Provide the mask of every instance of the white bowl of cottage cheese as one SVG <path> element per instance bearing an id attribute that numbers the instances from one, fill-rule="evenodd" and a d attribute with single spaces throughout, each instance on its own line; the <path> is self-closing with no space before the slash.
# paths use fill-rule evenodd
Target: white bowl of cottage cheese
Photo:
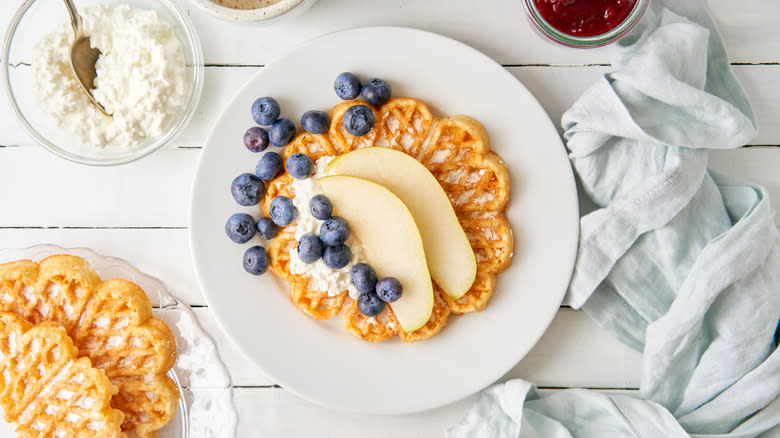
<path id="1" fill-rule="evenodd" d="M 73 35 L 63 0 L 27 0 L 20 8 L 8 28 L 3 49 L 2 78 L 10 104 L 20 123 L 37 142 L 59 156 L 80 163 L 95 165 L 123 164 L 135 160 L 167 146 L 191 119 L 202 91 L 204 71 L 200 44 L 189 19 L 168 0 L 114 0 L 102 1 L 76 0 L 86 33 L 91 37 L 90 43 L 102 52 L 96 64 L 97 75 L 92 93 L 110 115 L 106 115 L 90 102 L 88 96 L 81 90 L 69 63 L 69 50 Z"/>

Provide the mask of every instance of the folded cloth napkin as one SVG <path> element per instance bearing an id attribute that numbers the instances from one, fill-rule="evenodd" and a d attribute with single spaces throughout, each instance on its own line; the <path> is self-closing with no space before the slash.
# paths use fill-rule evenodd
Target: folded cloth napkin
<path id="1" fill-rule="evenodd" d="M 583 311 L 629 346 L 644 353 L 639 398 L 572 389 L 541 396 L 530 383 L 518 379 L 488 389 L 464 419 L 448 431 L 449 438 L 464 437 L 703 437 L 780 437 L 780 351 L 777 347 L 780 312 L 780 240 L 766 190 L 761 186 L 739 184 L 707 170 L 708 148 L 734 148 L 747 143 L 758 131 L 745 93 L 732 73 L 720 37 L 701 0 L 655 1 L 637 31 L 620 41 L 612 51 L 614 70 L 586 91 L 562 119 L 571 160 L 586 193 L 599 208 L 582 217 L 579 252 L 566 302 Z"/>

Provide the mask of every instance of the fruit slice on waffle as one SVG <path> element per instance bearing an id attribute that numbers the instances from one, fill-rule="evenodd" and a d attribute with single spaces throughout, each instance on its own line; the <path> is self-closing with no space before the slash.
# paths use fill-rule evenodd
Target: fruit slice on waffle
<path id="1" fill-rule="evenodd" d="M 340 175 L 322 177 L 319 181 L 325 194 L 333 204 L 333 209 L 350 224 L 351 229 L 359 236 L 372 266 L 379 272 L 392 272 L 394 277 L 403 285 L 403 295 L 390 305 L 402 330 L 409 332 L 417 330 L 427 322 L 431 315 L 434 299 L 432 282 L 428 269 L 422 238 L 411 213 L 402 201 L 385 187 L 361 178 Z"/>
<path id="2" fill-rule="evenodd" d="M 63 327 L 53 322 L 44 322 L 35 326 L 11 312 L 0 312 L 0 401 L 6 421 L 17 423 L 17 435 L 25 437 L 83 437 L 122 438 L 126 436 L 120 429 L 125 414 L 110 405 L 111 398 L 117 393 L 117 388 L 109 380 L 103 371 L 93 367 L 89 359 L 77 356 L 77 349 Z"/>
<path id="3" fill-rule="evenodd" d="M 83 258 L 67 255 L 55 255 L 36 263 L 27 259 L 0 265 L 0 311 L 12 312 L 33 323 L 54 322 L 62 326 L 73 340 L 80 356 L 89 358 L 95 367 L 102 370 L 119 390 L 111 399 L 111 406 L 124 412 L 123 431 L 135 433 L 138 437 L 155 437 L 157 430 L 174 418 L 177 409 L 178 391 L 174 382 L 166 374 L 177 358 L 174 336 L 163 322 L 153 317 L 151 304 L 143 290 L 129 281 L 114 279 L 103 282 Z"/>
<path id="4" fill-rule="evenodd" d="M 441 288 L 451 297 L 459 298 L 467 292 L 474 281 L 477 267 L 474 252 L 464 231 L 446 194 L 434 176 L 421 164 L 409 155 L 394 149 L 383 147 L 370 147 L 356 150 L 338 157 L 329 163 L 328 169 L 339 175 L 348 175 L 369 180 L 385 187 L 398 196 L 411 212 L 422 237 L 426 256 L 430 270 L 430 274 Z"/>
<path id="5" fill-rule="evenodd" d="M 374 125 L 361 136 L 352 135 L 345 127 L 345 117 L 353 106 L 366 104 L 355 99 L 337 104 L 330 112 L 330 126 L 325 134 L 300 133 L 283 150 L 283 161 L 297 153 L 305 154 L 315 161 L 323 157 L 344 157 L 354 150 L 373 147 L 385 147 L 402 152 L 422 164 L 445 193 L 455 226 L 461 232 L 453 234 L 455 243 L 433 251 L 445 254 L 448 248 L 463 255 L 457 269 L 449 269 L 444 261 L 447 256 L 426 254 L 433 279 L 433 300 L 429 319 L 420 327 L 410 331 L 404 331 L 390 304 L 377 316 L 367 317 L 358 310 L 358 304 L 345 291 L 334 297 L 311 286 L 308 275 L 290 273 L 290 251 L 297 246 L 294 235 L 296 224 L 287 225 L 268 247 L 271 271 L 290 283 L 291 297 L 295 305 L 313 318 L 324 319 L 341 314 L 343 323 L 349 332 L 361 339 L 376 342 L 399 336 L 405 342 L 419 341 L 437 335 L 446 324 L 449 316 L 483 310 L 492 295 L 497 276 L 509 266 L 513 251 L 512 230 L 504 215 L 509 195 L 509 178 L 506 168 L 498 155 L 490 151 L 487 133 L 479 123 L 466 116 L 435 118 L 424 102 L 411 98 L 393 98 L 382 105 L 368 107 L 375 120 Z M 289 173 L 284 173 L 268 184 L 261 206 L 267 216 L 271 200 L 279 195 L 294 198 L 293 179 Z M 391 187 L 392 175 L 384 175 L 379 182 L 359 169 L 373 158 L 351 167 L 349 171 L 336 169 L 331 173 L 345 173 L 363 177 L 385 185 L 401 198 L 402 194 Z M 448 270 L 459 272 L 454 281 L 446 277 Z M 424 225 L 420 233 L 434 235 L 424 230 L 435 226 Z M 428 218 L 429 224 L 435 224 L 437 218 Z M 424 210 L 424 203 L 416 209 Z M 404 199 L 409 206 L 414 202 Z"/>

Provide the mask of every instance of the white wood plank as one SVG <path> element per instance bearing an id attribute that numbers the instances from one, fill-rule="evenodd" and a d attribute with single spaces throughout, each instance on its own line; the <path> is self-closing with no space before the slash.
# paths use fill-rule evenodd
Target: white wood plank
<path id="1" fill-rule="evenodd" d="M 742 182 L 750 182 L 763 185 L 768 189 L 770 200 L 776 210 L 780 204 L 780 146 L 758 146 L 733 150 L 724 150 L 711 152 L 709 167 Z M 775 223 L 780 227 L 780 215 L 775 214 Z"/>
<path id="2" fill-rule="evenodd" d="M 639 386 L 640 355 L 621 344 L 609 333 L 599 328 L 584 313 L 567 308 L 562 308 L 541 340 L 517 366 L 501 380 L 520 377 L 534 382 L 541 386 L 565 387 L 634 388 Z M 200 322 L 213 336 L 223 359 L 231 372 L 234 386 L 273 385 L 273 381 L 264 376 L 263 372 L 243 354 L 215 320 L 212 312 L 204 308 L 194 309 Z M 414 346 L 414 348 L 425 348 L 424 342 Z M 479 313 L 463 317 L 480 318 Z"/>
<path id="3" fill-rule="evenodd" d="M 0 206 L 0 227 L 17 226 L 32 226 L 55 227 L 80 226 L 140 227 L 151 226 L 186 226 L 189 203 L 190 187 L 200 150 L 181 149 L 173 148 L 160 151 L 154 155 L 127 165 L 111 167 L 90 167 L 62 160 L 39 147 L 9 147 L 0 149 Z"/>
<path id="4" fill-rule="evenodd" d="M 0 227 L 187 227 L 190 185 L 200 149 L 168 149 L 138 162 L 113 168 L 86 167 L 64 161 L 37 147 L 0 147 L 0 186 L 5 187 L 0 193 L 0 203 L 3 207 L 0 217 Z M 773 199 L 780 199 L 780 182 L 776 171 L 780 162 L 780 148 L 772 145 L 712 152 L 712 167 L 737 178 L 767 186 Z M 37 172 L 32 176 L 29 169 L 35 168 Z"/>
<path id="5" fill-rule="evenodd" d="M 336 31 L 355 27 L 385 25 L 420 28 L 452 37 L 474 47 L 503 64 L 584 64 L 609 62 L 607 53 L 602 49 L 588 50 L 569 49 L 549 43 L 536 35 L 526 18 L 521 2 L 516 0 L 493 0 L 488 4 L 476 3 L 472 0 L 365 0 L 357 2 L 350 0 L 320 0 L 305 14 L 292 21 L 271 25 L 237 24 L 215 18 L 199 8 L 190 0 L 173 0 L 193 21 L 202 43 L 206 62 L 210 64 L 267 64 L 289 50 L 314 37 Z M 780 3 L 766 0 L 748 0 L 737 2 L 730 0 L 708 0 L 709 4 L 722 33 L 732 60 L 736 62 L 770 62 L 780 60 L 780 32 L 776 32 L 776 17 L 780 16 Z M 8 23 L 20 2 L 7 2 L 0 9 L 0 25 Z M 53 10 L 52 13 L 62 15 L 65 22 L 64 10 Z M 334 48 L 334 55 L 338 54 L 338 48 Z"/>
<path id="6" fill-rule="evenodd" d="M 443 436 L 445 429 L 460 420 L 478 398 L 474 397 L 437 409 L 409 415 L 380 416 L 349 413 L 332 410 L 301 399 L 286 390 L 237 388 L 234 392 L 234 400 L 239 416 L 238 437 L 276 437 L 295 438 L 299 437 L 346 438 L 356 437 L 389 438 L 423 438 Z"/>
<path id="7" fill-rule="evenodd" d="M 589 86 L 598 80 L 600 76 L 610 71 L 611 67 L 599 66 L 548 67 L 542 66 L 528 66 L 524 67 L 507 67 L 537 98 L 560 131 L 560 120 L 562 115 Z M 262 67 L 213 67 L 207 69 L 206 79 L 207 83 L 202 101 L 193 121 L 177 140 L 176 145 L 197 146 L 204 144 L 214 122 L 242 85 L 260 71 Z M 776 116 L 780 111 L 780 65 L 737 65 L 732 68 L 744 86 L 751 101 L 761 129 L 760 134 L 750 143 L 765 145 L 780 144 L 780 119 Z"/>
<path id="8" fill-rule="evenodd" d="M 719 29 L 731 61 L 743 63 L 768 62 L 777 62 L 780 54 L 780 33 L 777 29 L 776 21 L 780 13 L 780 2 L 760 0 L 744 0 L 740 1 L 728 0 L 706 0 Z"/>
<path id="9" fill-rule="evenodd" d="M 738 65 L 733 67 L 736 76 L 743 86 L 751 104 L 760 129 L 759 134 L 749 143 L 755 145 L 780 145 L 780 118 L 776 115 L 780 114 L 780 65 Z"/>
<path id="10" fill-rule="evenodd" d="M 420 413 L 405 415 L 379 416 L 348 413 L 333 410 L 310 403 L 282 389 L 261 389 L 239 388 L 234 390 L 234 399 L 239 416 L 238 437 L 257 437 L 264 436 L 293 438 L 302 437 L 363 438 L 367 436 L 378 438 L 388 437 L 423 438 L 443 436 L 445 430 L 462 419 L 477 399 L 476 396 L 436 409 Z M 613 391 L 599 390 L 599 392 L 610 394 L 628 394 L 635 395 L 637 391 Z M 543 389 L 539 392 L 546 394 L 560 391 Z"/>
<path id="11" fill-rule="evenodd" d="M 532 66 L 528 67 L 506 67 L 509 71 L 521 81 L 536 96 L 560 131 L 560 120 L 562 115 L 590 85 L 598 80 L 600 76 L 610 71 L 610 67 L 598 66 L 580 67 L 555 67 Z M 189 146 L 200 146 L 204 144 L 216 120 L 241 87 L 245 83 L 261 70 L 261 67 L 212 67 L 206 69 L 206 85 L 199 109 L 189 127 L 180 136 L 174 144 Z M 780 119 L 776 115 L 780 113 L 780 65 L 735 65 L 733 68 L 738 79 L 742 82 L 751 101 L 761 130 L 751 144 L 768 145 L 780 144 Z"/>
<path id="12" fill-rule="evenodd" d="M 535 66 L 531 67 L 508 67 L 509 71 L 525 84 L 542 104 L 560 131 L 560 116 L 585 90 L 611 68 L 602 66 L 578 67 L 552 67 Z M 190 124 L 174 141 L 173 145 L 195 147 L 204 145 L 217 119 L 241 87 L 263 68 L 260 67 L 207 67 L 204 91 L 197 110 Z M 780 144 L 780 118 L 776 117 L 780 110 L 780 65 L 736 65 L 734 69 L 752 102 L 761 130 L 751 144 Z M 0 145 L 32 145 L 33 141 L 19 126 L 7 106 L 0 105 Z"/>
<path id="13" fill-rule="evenodd" d="M 622 344 L 609 332 L 598 327 L 585 313 L 568 308 L 561 308 L 542 338 L 523 360 L 501 379 L 523 378 L 540 386 L 553 387 L 629 388 L 639 388 L 641 365 L 641 354 Z"/>
<path id="14" fill-rule="evenodd" d="M 199 104 L 189 124 L 174 140 L 172 144 L 178 146 L 203 146 L 214 125 L 216 119 L 244 84 L 262 68 L 259 67 L 205 67 L 204 86 Z M 23 129 L 18 123 L 8 104 L 0 104 L 0 145 L 34 145 L 34 140 Z M 0 100 L 6 100 L 5 90 L 0 88 Z"/>
<path id="15" fill-rule="evenodd" d="M 193 6 L 191 0 L 176 0 L 187 12 L 194 22 L 200 35 L 207 63 L 222 64 L 267 64 L 292 48 L 314 37 L 336 31 L 355 27 L 385 25 L 413 27 L 440 33 L 471 45 L 503 64 L 584 64 L 609 62 L 605 50 L 578 50 L 565 48 L 549 43 L 536 35 L 527 21 L 521 2 L 516 0 L 494 0 L 487 4 L 478 4 L 469 0 L 365 0 L 358 2 L 347 0 L 323 0 L 316 3 L 307 13 L 293 21 L 269 26 L 237 25 L 214 18 Z M 762 0 L 748 0 L 741 2 L 730 0 L 709 0 L 713 13 L 720 26 L 732 60 L 739 62 L 755 62 L 778 61 L 780 54 L 780 34 L 776 30 L 775 18 L 780 16 L 780 3 Z"/>
<path id="16" fill-rule="evenodd" d="M 242 351 L 220 324 L 217 320 L 212 310 L 206 307 L 192 308 L 192 310 L 201 325 L 210 335 L 215 342 L 221 358 L 230 372 L 232 384 L 234 386 L 272 386 L 276 383 L 269 377 L 247 356 Z"/>
<path id="17" fill-rule="evenodd" d="M 188 231 L 183 229 L 17 229 L 0 229 L 0 245 L 5 248 L 23 248 L 39 244 L 52 244 L 67 248 L 78 247 L 87 247 L 101 254 L 124 259 L 146 274 L 159 278 L 174 296 L 188 305 L 203 305 L 205 302 L 193 268 L 188 240 Z"/>
<path id="18" fill-rule="evenodd" d="M 508 68 L 537 98 L 561 132 L 560 121 L 562 115 L 588 87 L 598 80 L 600 76 L 610 71 L 611 67 L 594 66 L 590 67 L 512 67 Z M 780 112 L 780 65 L 735 65 L 732 70 L 743 85 L 750 100 L 760 128 L 759 135 L 749 143 L 760 145 L 780 145 L 780 120 L 777 116 Z"/>
<path id="19" fill-rule="evenodd" d="M 562 309 L 541 341 L 518 366 L 509 373 L 507 378 L 522 377 L 545 386 L 636 387 L 638 383 L 638 355 L 620 344 L 607 332 L 600 330 L 585 314 L 569 309 Z M 204 301 L 192 265 L 187 239 L 187 230 L 180 229 L 0 229 L 0 240 L 4 247 L 25 247 L 42 243 L 56 244 L 65 247 L 89 247 L 100 253 L 125 259 L 144 272 L 159 278 L 184 302 L 191 305 L 204 305 Z M 231 371 L 234 385 L 243 386 L 271 385 L 275 383 L 245 356 L 218 323 L 209 308 L 194 308 L 194 312 L 203 326 L 215 339 L 223 359 Z M 586 372 L 571 373 L 572 363 Z M 599 356 L 591 353 L 596 350 L 600 351 Z M 477 314 L 465 317 L 481 317 Z M 424 348 L 424 343 L 418 346 Z"/>
<path id="20" fill-rule="evenodd" d="M 198 107 L 190 123 L 172 143 L 177 146 L 204 146 L 217 120 L 242 87 L 262 69 L 261 67 L 206 67 L 205 72 L 205 79 L 203 91 Z"/>

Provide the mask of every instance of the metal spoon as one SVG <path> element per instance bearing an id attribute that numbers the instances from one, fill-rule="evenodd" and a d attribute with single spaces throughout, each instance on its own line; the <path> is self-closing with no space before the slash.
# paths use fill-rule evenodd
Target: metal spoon
<path id="1" fill-rule="evenodd" d="M 90 91 L 94 86 L 93 82 L 97 75 L 95 67 L 96 62 L 101 53 L 99 49 L 90 47 L 90 36 L 85 34 L 82 25 L 82 18 L 78 13 L 72 0 L 64 0 L 65 4 L 70 16 L 74 35 L 74 40 L 71 46 L 70 55 L 71 67 L 83 90 L 89 98 L 91 102 L 97 106 L 104 114 L 110 116 L 106 110 L 94 97 Z"/>

